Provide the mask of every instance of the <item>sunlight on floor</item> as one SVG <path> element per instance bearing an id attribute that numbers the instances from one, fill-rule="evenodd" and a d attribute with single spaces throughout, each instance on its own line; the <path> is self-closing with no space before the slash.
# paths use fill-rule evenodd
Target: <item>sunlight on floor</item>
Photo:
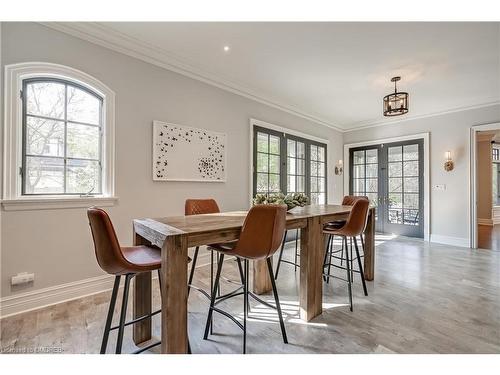
<path id="1" fill-rule="evenodd" d="M 280 303 L 284 317 L 285 322 L 295 324 L 318 327 L 327 327 L 326 323 L 307 322 L 301 319 L 299 315 L 299 301 L 280 301 Z M 247 321 L 265 323 L 279 323 L 278 315 L 276 310 L 262 304 L 257 304 L 259 305 L 252 306 Z M 328 310 L 336 308 L 349 306 L 348 304 L 328 303 L 322 303 L 323 310 Z M 236 317 L 240 320 L 243 320 L 243 313 L 239 313 Z M 274 300 L 269 298 L 266 302 L 274 305 Z"/>

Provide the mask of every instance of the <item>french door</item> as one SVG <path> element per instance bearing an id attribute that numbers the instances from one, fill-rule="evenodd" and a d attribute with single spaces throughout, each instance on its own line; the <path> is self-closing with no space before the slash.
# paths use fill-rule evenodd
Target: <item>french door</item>
<path id="1" fill-rule="evenodd" d="M 350 149 L 350 195 L 366 195 L 376 208 L 376 231 L 414 237 L 423 237 L 423 211 L 424 186 L 423 181 L 423 139 L 375 145 Z"/>

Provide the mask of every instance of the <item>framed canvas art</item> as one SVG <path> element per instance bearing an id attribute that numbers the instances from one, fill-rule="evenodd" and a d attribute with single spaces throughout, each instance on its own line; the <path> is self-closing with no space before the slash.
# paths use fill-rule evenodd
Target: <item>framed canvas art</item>
<path id="1" fill-rule="evenodd" d="M 180 125 L 158 121 L 153 121 L 153 181 L 193 181 L 226 182 L 226 134 Z"/>

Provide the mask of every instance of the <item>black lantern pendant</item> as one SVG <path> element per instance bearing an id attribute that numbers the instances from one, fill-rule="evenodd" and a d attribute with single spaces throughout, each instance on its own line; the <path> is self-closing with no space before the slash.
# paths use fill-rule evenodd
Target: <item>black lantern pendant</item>
<path id="1" fill-rule="evenodd" d="M 384 116 L 396 116 L 406 114 L 408 111 L 408 104 L 409 94 L 405 92 L 398 92 L 396 84 L 397 81 L 401 80 L 401 77 L 397 76 L 392 78 L 390 82 L 394 82 L 394 93 L 388 95 L 384 97 L 383 102 L 383 112 Z"/>

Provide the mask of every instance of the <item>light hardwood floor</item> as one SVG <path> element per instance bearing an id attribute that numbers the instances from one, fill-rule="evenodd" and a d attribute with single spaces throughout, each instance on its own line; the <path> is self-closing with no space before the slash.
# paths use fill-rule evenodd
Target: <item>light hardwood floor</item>
<path id="1" fill-rule="evenodd" d="M 346 284 L 338 279 L 324 286 L 324 313 L 307 324 L 298 318 L 297 275 L 291 265 L 283 264 L 278 281 L 278 287 L 286 321 L 289 344 L 283 344 L 275 311 L 253 301 L 248 328 L 247 349 L 249 353 L 500 353 L 500 251 L 474 250 L 427 243 L 407 238 L 388 239 L 383 236 L 377 236 L 375 282 L 368 282 L 369 297 L 363 297 L 360 279 L 356 277 L 354 287 L 354 312 L 349 311 Z M 35 348 L 53 348 L 64 353 L 98 353 L 110 294 L 106 292 L 1 320 L 1 346 L 4 352 L 31 350 Z M 208 304 L 208 300 L 196 291 L 191 291 L 189 303 L 189 335 L 193 353 L 241 353 L 242 332 L 226 318 L 215 314 L 214 334 L 206 341 L 202 339 Z M 208 252 L 203 251 L 195 277 L 198 285 L 208 286 Z M 243 301 L 238 297 L 224 304 L 224 308 L 242 316 Z M 230 260 L 225 263 L 224 274 L 237 279 L 235 262 Z M 135 349 L 131 339 L 131 329 L 127 328 L 125 335 L 123 351 L 128 352 Z M 115 330 L 110 336 L 108 352 L 113 352 L 117 334 Z M 159 338 L 159 316 L 153 318 L 153 334 Z M 155 279 L 154 306 L 159 307 L 158 287 Z M 290 260 L 294 255 L 291 244 L 286 255 Z M 269 294 L 265 300 L 275 303 Z M 149 353 L 159 353 L 157 346 Z M 118 318 L 118 307 L 115 312 L 115 323 Z M 224 290 L 230 290 L 227 283 Z"/>
<path id="2" fill-rule="evenodd" d="M 478 247 L 485 249 L 500 250 L 500 225 L 497 224 L 493 226 L 485 225 L 478 225 Z"/>

